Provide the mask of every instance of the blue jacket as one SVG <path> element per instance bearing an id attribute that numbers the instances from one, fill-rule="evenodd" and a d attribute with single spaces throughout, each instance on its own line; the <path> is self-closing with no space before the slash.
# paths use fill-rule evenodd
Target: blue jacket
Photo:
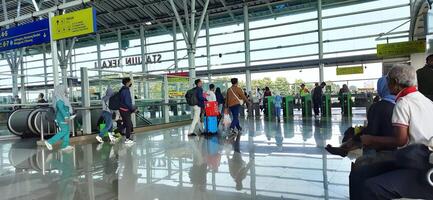
<path id="1" fill-rule="evenodd" d="M 120 108 L 127 109 L 131 112 L 135 110 L 134 109 L 132 103 L 131 95 L 129 87 L 123 86 L 120 91 L 121 100 L 120 104 Z"/>
<path id="2" fill-rule="evenodd" d="M 203 95 L 203 89 L 200 87 L 196 87 L 196 95 L 198 102 L 198 106 L 202 108 L 206 107 L 205 106 L 205 102 L 206 100 Z"/>

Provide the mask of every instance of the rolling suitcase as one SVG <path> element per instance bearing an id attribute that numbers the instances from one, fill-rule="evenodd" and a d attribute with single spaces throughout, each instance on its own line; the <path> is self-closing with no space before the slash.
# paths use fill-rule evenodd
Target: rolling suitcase
<path id="1" fill-rule="evenodd" d="M 204 127 L 205 133 L 212 134 L 217 134 L 218 130 L 218 121 L 216 116 L 206 116 L 204 119 Z"/>

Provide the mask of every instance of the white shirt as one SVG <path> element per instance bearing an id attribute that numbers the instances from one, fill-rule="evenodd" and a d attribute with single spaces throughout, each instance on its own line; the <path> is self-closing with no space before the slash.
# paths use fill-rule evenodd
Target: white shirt
<path id="1" fill-rule="evenodd" d="M 207 101 L 217 101 L 215 93 L 212 91 L 206 91 L 206 97 Z"/>
<path id="2" fill-rule="evenodd" d="M 409 128 L 409 136 L 410 136 L 408 144 L 420 143 L 427 145 L 429 140 L 429 139 L 433 137 L 433 102 L 417 91 L 400 98 L 397 102 L 394 109 L 392 118 L 392 122 L 394 126 L 404 126 Z"/>

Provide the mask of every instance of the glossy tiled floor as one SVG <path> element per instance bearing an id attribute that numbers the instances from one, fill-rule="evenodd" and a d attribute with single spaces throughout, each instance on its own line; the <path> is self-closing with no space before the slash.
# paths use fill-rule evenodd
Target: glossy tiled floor
<path id="1" fill-rule="evenodd" d="M 107 144 L 99 145 L 95 144 L 77 145 L 74 153 L 50 152 L 36 147 L 34 139 L 0 143 L 0 199 L 102 199 L 190 200 L 201 199 L 217 200 L 260 199 L 348 199 L 348 176 L 351 160 L 327 154 L 322 147 L 327 143 L 338 145 L 343 131 L 349 126 L 363 123 L 365 116 L 362 111 L 349 120 L 343 120 L 335 114 L 331 120 L 295 119 L 285 122 L 257 120 L 246 120 L 242 122 L 244 129 L 243 135 L 230 140 L 219 137 L 198 137 L 189 139 L 185 136 L 188 126 L 158 131 L 147 134 L 142 134 L 135 137 L 137 144 L 130 148 L 117 144 L 113 145 Z"/>

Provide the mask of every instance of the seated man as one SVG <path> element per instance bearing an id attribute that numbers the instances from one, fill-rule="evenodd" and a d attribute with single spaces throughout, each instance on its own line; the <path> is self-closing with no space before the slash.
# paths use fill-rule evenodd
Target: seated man
<path id="1" fill-rule="evenodd" d="M 387 78 L 386 76 L 379 79 L 377 85 L 377 91 L 379 95 L 381 100 L 371 105 L 367 113 L 367 119 L 368 125 L 364 128 L 359 131 L 357 128 L 350 128 L 346 131 L 345 136 L 343 140 L 343 144 L 339 147 L 333 147 L 329 145 L 325 148 L 329 153 L 345 157 L 349 151 L 356 149 L 361 148 L 360 135 L 389 136 L 393 135 L 392 134 L 392 124 L 391 119 L 393 111 L 395 104 L 395 96 L 390 93 L 387 82 Z M 386 149 L 374 149 L 364 148 L 364 155 L 372 151 L 380 151 Z"/>
<path id="2" fill-rule="evenodd" d="M 429 139 L 433 137 L 433 102 L 417 91 L 416 84 L 417 83 L 415 69 L 407 65 L 395 65 L 388 74 L 388 82 L 391 93 L 397 94 L 397 102 L 393 112 L 392 121 L 394 130 L 392 136 L 383 136 L 361 135 L 361 141 L 363 146 L 376 149 L 385 149 L 400 148 L 398 152 L 404 151 L 416 146 L 420 146 L 428 151 L 427 147 Z M 350 174 L 350 199 L 384 199 L 407 198 L 433 199 L 433 187 L 427 184 L 425 176 L 427 169 L 424 170 L 401 167 L 405 164 L 399 157 L 395 160 L 381 162 L 353 169 Z M 429 162 L 427 158 L 418 162 Z"/>

